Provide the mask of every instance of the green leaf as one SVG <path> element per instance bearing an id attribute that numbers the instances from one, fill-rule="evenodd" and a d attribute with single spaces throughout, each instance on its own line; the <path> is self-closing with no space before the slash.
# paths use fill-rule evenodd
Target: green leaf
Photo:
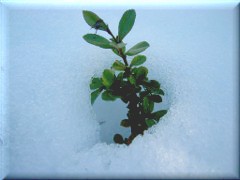
<path id="1" fill-rule="evenodd" d="M 154 108 L 154 102 L 153 101 L 149 101 L 149 112 L 152 112 Z"/>
<path id="2" fill-rule="evenodd" d="M 120 72 L 117 76 L 117 80 L 118 80 L 122 81 L 123 79 L 123 72 Z"/>
<path id="3" fill-rule="evenodd" d="M 115 76 L 114 77 L 114 72 L 113 71 L 109 69 L 105 69 L 103 73 L 102 78 L 103 85 L 107 88 L 108 88 L 113 84 Z"/>
<path id="4" fill-rule="evenodd" d="M 121 57 L 119 54 L 117 49 L 115 48 L 113 48 L 112 51 L 117 55 Z"/>
<path id="5" fill-rule="evenodd" d="M 136 85 L 136 80 L 131 74 L 128 79 L 129 81 L 132 85 Z"/>
<path id="6" fill-rule="evenodd" d="M 102 82 L 100 78 L 92 78 L 91 84 L 90 85 L 90 89 L 93 90 L 101 87 L 102 86 Z"/>
<path id="7" fill-rule="evenodd" d="M 106 101 L 112 101 L 116 100 L 117 97 L 113 95 L 112 94 L 112 93 L 108 91 L 104 91 L 102 94 L 102 99 Z"/>
<path id="8" fill-rule="evenodd" d="M 148 91 L 144 91 L 140 92 L 140 98 L 142 98 L 148 95 L 149 95 L 150 92 Z"/>
<path id="9" fill-rule="evenodd" d="M 121 57 L 119 54 L 118 50 L 115 48 L 113 48 L 112 51 L 117 55 Z M 126 48 L 127 47 L 123 47 L 122 49 L 123 53 L 125 52 Z"/>
<path id="10" fill-rule="evenodd" d="M 115 143 L 122 144 L 123 144 L 124 141 L 122 136 L 119 134 L 115 134 L 113 139 Z"/>
<path id="11" fill-rule="evenodd" d="M 118 49 L 124 48 L 126 45 L 126 43 L 120 42 L 122 43 L 110 42 L 110 45 L 115 48 Z"/>
<path id="12" fill-rule="evenodd" d="M 125 119 L 121 121 L 120 125 L 124 127 L 130 127 L 130 121 L 127 119 Z"/>
<path id="13" fill-rule="evenodd" d="M 101 92 L 101 90 L 99 89 L 96 90 L 91 93 L 91 104 L 93 105 L 95 101 Z"/>
<path id="14" fill-rule="evenodd" d="M 142 64 L 146 61 L 146 56 L 142 55 L 137 55 L 139 56 L 135 56 L 131 62 L 130 66 L 138 66 Z"/>
<path id="15" fill-rule="evenodd" d="M 118 36 L 119 42 L 121 42 L 125 36 L 129 33 L 133 26 L 135 21 L 136 15 L 136 14 L 135 10 L 131 9 L 126 11 L 125 11 L 119 23 L 118 30 Z"/>
<path id="16" fill-rule="evenodd" d="M 83 13 L 84 20 L 85 20 L 87 24 L 93 28 L 102 30 L 106 31 L 108 27 L 103 21 L 103 20 L 94 13 L 93 12 L 84 10 Z"/>
<path id="17" fill-rule="evenodd" d="M 117 60 L 113 63 L 112 68 L 116 69 L 114 70 L 124 71 L 126 67 L 123 63 L 118 60 Z"/>
<path id="18" fill-rule="evenodd" d="M 143 109 L 145 113 L 148 113 L 153 111 L 154 107 L 154 102 L 151 101 L 151 99 L 150 101 L 148 97 L 144 97 L 143 100 Z"/>
<path id="19" fill-rule="evenodd" d="M 154 80 L 150 80 L 150 82 L 151 88 L 158 89 L 160 88 L 160 83 L 158 81 Z"/>
<path id="20" fill-rule="evenodd" d="M 154 80 L 149 80 L 151 81 L 145 81 L 143 82 L 143 86 L 144 86 L 149 89 L 152 91 L 150 92 L 158 92 L 158 91 L 160 87 L 160 83 L 158 81 Z"/>
<path id="21" fill-rule="evenodd" d="M 93 45 L 106 49 L 110 49 L 113 47 L 110 45 L 110 41 L 109 41 L 105 38 L 99 35 L 95 34 L 87 34 L 83 36 L 84 40 Z"/>
<path id="22" fill-rule="evenodd" d="M 150 119 L 146 119 L 145 121 L 148 127 L 149 128 L 156 124 L 156 122 L 154 120 Z"/>
<path id="23" fill-rule="evenodd" d="M 157 120 L 158 122 L 160 118 L 164 116 L 167 112 L 167 110 L 159 110 L 161 111 L 157 111 L 151 114 L 151 118 Z"/>
<path id="24" fill-rule="evenodd" d="M 161 89 L 156 90 L 154 92 L 155 94 L 159 94 L 164 96 L 165 94 L 163 90 Z"/>
<path id="25" fill-rule="evenodd" d="M 134 67 L 136 68 L 132 68 L 132 72 L 133 74 L 137 74 L 138 68 Z"/>
<path id="26" fill-rule="evenodd" d="M 136 78 L 137 79 L 143 79 L 147 76 L 148 72 L 148 69 L 146 67 L 142 66 L 138 68 L 137 67 Z"/>
<path id="27" fill-rule="evenodd" d="M 126 49 L 126 46 L 122 48 L 122 52 L 125 53 Z"/>
<path id="28" fill-rule="evenodd" d="M 149 95 L 149 100 L 153 101 L 154 102 L 158 103 L 162 102 L 162 100 L 161 96 L 157 95 L 151 95 L 150 97 Z"/>
<path id="29" fill-rule="evenodd" d="M 93 27 L 97 21 L 101 19 L 102 18 L 100 18 L 94 13 L 90 11 L 84 10 L 82 11 L 84 19 L 89 26 Z"/>
<path id="30" fill-rule="evenodd" d="M 137 44 L 127 51 L 125 54 L 129 56 L 132 56 L 142 52 L 148 48 L 149 46 L 149 45 L 146 41 L 142 41 L 144 42 L 141 42 Z"/>

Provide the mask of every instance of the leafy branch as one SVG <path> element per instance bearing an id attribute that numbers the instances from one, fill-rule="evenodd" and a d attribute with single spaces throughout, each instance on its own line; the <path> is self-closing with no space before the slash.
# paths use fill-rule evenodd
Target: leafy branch
<path id="1" fill-rule="evenodd" d="M 83 11 L 83 16 L 87 24 L 92 28 L 104 31 L 112 37 L 108 39 L 96 34 L 87 34 L 83 36 L 84 40 L 93 45 L 106 49 L 110 49 L 123 60 L 115 60 L 111 68 L 104 70 L 101 77 L 93 77 L 91 81 L 90 88 L 92 90 L 91 97 L 91 103 L 93 104 L 99 95 L 101 94 L 102 99 L 106 101 L 113 101 L 119 98 L 125 103 L 126 103 L 129 110 L 127 114 L 127 118 L 121 121 L 120 125 L 127 128 L 131 127 L 131 135 L 127 138 L 124 139 L 120 134 L 116 134 L 113 139 L 116 143 L 129 145 L 136 136 L 144 133 L 144 131 L 156 124 L 167 112 L 167 110 L 162 110 L 154 112 L 154 103 L 161 103 L 164 92 L 161 88 L 159 82 L 155 80 L 149 80 L 147 76 L 148 74 L 148 70 L 145 66 L 141 66 L 147 59 L 145 55 L 138 54 L 148 49 L 149 45 L 146 41 L 143 41 L 138 43 L 126 51 L 126 43 L 123 41 L 126 36 L 131 30 L 134 24 L 136 18 L 136 14 L 135 10 L 131 9 L 124 13 L 119 23 L 118 30 L 118 35 L 114 36 L 108 25 L 97 15 L 90 11 Z M 127 58 L 129 56 L 134 56 L 129 64 Z"/>

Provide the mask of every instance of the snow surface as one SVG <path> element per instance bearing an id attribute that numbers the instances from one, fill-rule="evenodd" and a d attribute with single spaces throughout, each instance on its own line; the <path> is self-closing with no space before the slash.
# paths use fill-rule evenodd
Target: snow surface
<path id="1" fill-rule="evenodd" d="M 150 48 L 144 53 L 148 58 L 146 65 L 150 70 L 150 77 L 159 80 L 166 93 L 164 104 L 159 106 L 159 109 L 169 108 L 169 112 L 156 126 L 147 131 L 143 137 L 138 136 L 130 146 L 111 144 L 112 135 L 118 131 L 126 135 L 129 133 L 119 126 L 119 122 L 126 113 L 126 108 L 120 101 L 112 103 L 102 102 L 99 98 L 93 108 L 90 104 L 89 91 L 89 81 L 93 74 L 99 75 L 103 68 L 108 68 L 117 57 L 112 52 L 92 46 L 83 41 L 82 36 L 88 32 L 92 32 L 83 20 L 81 12 L 82 8 L 15 8 L 8 8 L 8 32 L 7 101 L 6 131 L 8 141 L 3 144 L 9 159 L 3 163 L 9 170 L 4 174 L 10 177 L 72 177 L 92 178 L 96 177 L 115 178 L 132 177 L 136 178 L 185 177 L 238 177 L 238 171 L 238 98 L 237 59 L 237 10 L 232 8 L 171 8 L 146 8 L 130 7 L 136 9 L 137 17 L 134 27 L 125 40 L 128 48 L 143 40 L 150 42 Z M 93 10 L 106 21 L 116 35 L 118 22 L 125 9 L 96 9 L 86 8 Z M 97 34 L 104 35 L 104 31 Z"/>

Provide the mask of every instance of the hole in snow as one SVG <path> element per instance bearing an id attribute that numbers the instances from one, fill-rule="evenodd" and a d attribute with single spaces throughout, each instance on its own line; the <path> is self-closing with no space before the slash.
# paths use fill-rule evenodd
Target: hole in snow
<path id="1" fill-rule="evenodd" d="M 120 125 L 121 120 L 126 119 L 128 110 L 126 106 L 128 105 L 124 103 L 120 100 L 119 99 L 113 102 L 111 101 L 103 101 L 100 96 L 99 96 L 94 105 L 93 108 L 96 115 L 96 119 L 100 126 L 100 138 L 101 142 L 112 143 L 113 143 L 113 136 L 116 134 L 120 134 L 125 138 L 129 137 L 131 132 L 130 128 L 126 128 L 121 126 Z M 164 109 L 169 109 L 170 103 L 171 102 L 168 102 L 169 98 L 165 96 L 162 103 L 155 104 L 154 111 L 156 111 Z"/>
<path id="2" fill-rule="evenodd" d="M 125 128 L 121 126 L 120 125 L 121 120 L 126 119 L 127 117 L 127 113 L 128 109 L 126 107 L 127 105 L 120 100 L 119 99 L 113 102 L 109 101 L 110 102 L 103 101 L 100 96 L 99 96 L 95 103 L 93 107 L 94 110 L 96 115 L 96 119 L 100 126 L 100 140 L 103 142 L 109 143 L 113 143 L 113 136 L 117 133 L 121 134 L 124 138 L 129 136 L 130 134 L 130 128 Z"/>

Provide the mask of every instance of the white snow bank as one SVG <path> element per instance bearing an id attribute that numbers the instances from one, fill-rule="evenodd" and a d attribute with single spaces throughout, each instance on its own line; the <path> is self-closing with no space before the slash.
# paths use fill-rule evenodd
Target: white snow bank
<path id="1" fill-rule="evenodd" d="M 9 157 L 8 170 L 8 177 L 103 177 L 110 178 L 133 177 L 137 178 L 162 177 L 237 177 L 238 164 L 237 153 L 237 51 L 236 12 L 231 9 L 186 9 L 177 9 L 141 10 L 136 7 L 137 17 L 135 25 L 131 32 L 125 40 L 128 48 L 140 41 L 145 40 L 150 43 L 150 48 L 144 53 L 148 58 L 146 65 L 149 69 L 150 76 L 160 81 L 166 92 L 165 103 L 158 108 L 169 108 L 169 112 L 155 127 L 151 129 L 142 137 L 138 136 L 130 146 L 110 144 L 112 134 L 119 130 L 127 135 L 118 124 L 126 112 L 124 104 L 102 102 L 99 98 L 94 107 L 90 105 L 88 84 L 90 79 L 93 74 L 99 75 L 103 68 L 108 68 L 117 57 L 110 52 L 90 45 L 83 41 L 82 36 L 91 30 L 82 19 L 81 9 L 33 9 L 17 9 L 11 8 L 8 15 L 9 27 L 9 53 L 7 78 L 9 83 L 8 90 L 8 105 L 7 118 L 9 133 L 8 153 Z M 116 34 L 118 22 L 124 10 L 96 10 L 95 12 L 105 19 Z M 102 126 L 98 124 L 103 118 L 106 122 Z"/>

